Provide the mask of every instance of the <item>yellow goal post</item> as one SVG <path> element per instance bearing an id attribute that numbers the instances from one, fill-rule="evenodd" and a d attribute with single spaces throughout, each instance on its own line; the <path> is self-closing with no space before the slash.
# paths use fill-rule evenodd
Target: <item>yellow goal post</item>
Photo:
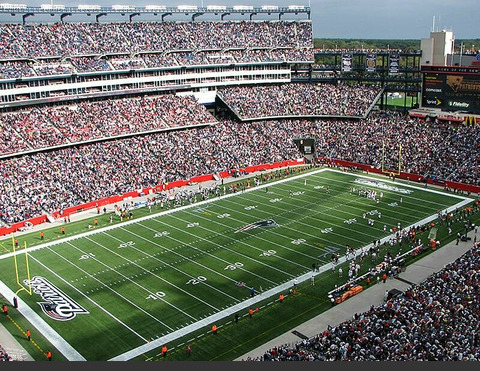
<path id="1" fill-rule="evenodd" d="M 21 274 L 19 271 L 19 262 L 16 255 L 22 255 L 21 253 L 17 254 L 20 249 L 17 245 L 17 241 L 12 233 L 12 248 L 14 261 L 15 271 L 15 276 L 16 282 L 19 287 L 15 293 L 17 297 L 19 292 L 24 291 L 31 295 L 32 295 L 31 278 L 30 274 L 29 261 L 26 241 L 25 240 L 23 248 L 24 262 L 25 266 L 21 270 Z M 27 282 L 26 286 L 23 282 Z"/>

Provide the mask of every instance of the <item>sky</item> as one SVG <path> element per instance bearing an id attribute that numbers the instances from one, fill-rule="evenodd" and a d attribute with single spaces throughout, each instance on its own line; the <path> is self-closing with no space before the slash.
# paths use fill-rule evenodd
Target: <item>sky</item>
<path id="1" fill-rule="evenodd" d="M 200 7 L 210 5 L 250 5 L 254 6 L 269 5 L 285 6 L 292 5 L 302 5 L 311 7 L 311 19 L 315 38 L 382 39 L 415 39 L 428 38 L 430 33 L 433 29 L 437 31 L 445 29 L 453 32 L 456 39 L 473 39 L 480 38 L 479 20 L 480 10 L 480 0 L 322 0 L 143 0 L 82 0 L 78 1 L 68 0 L 0 0 L 1 3 L 20 3 L 32 6 L 39 6 L 46 3 L 61 4 L 68 6 L 75 6 L 82 4 L 109 6 L 116 4 L 126 4 L 138 6 L 151 5 L 164 5 L 170 7 L 181 5 L 196 5 Z M 27 20 L 31 22 L 53 22 L 58 18 L 49 17 L 42 19 L 36 16 Z M 11 22 L 20 20 L 19 16 L 13 17 L 9 15 L 0 14 L 1 20 Z M 197 20 L 219 19 L 200 15 Z M 267 17 L 254 16 L 254 19 L 277 19 L 273 16 Z M 74 17 L 67 17 L 66 21 L 79 20 Z M 190 17 L 182 16 L 179 20 L 190 20 Z M 136 20 L 152 20 L 137 16 Z M 101 18 L 105 21 L 114 20 L 108 17 Z M 239 19 L 228 15 L 225 19 Z"/>

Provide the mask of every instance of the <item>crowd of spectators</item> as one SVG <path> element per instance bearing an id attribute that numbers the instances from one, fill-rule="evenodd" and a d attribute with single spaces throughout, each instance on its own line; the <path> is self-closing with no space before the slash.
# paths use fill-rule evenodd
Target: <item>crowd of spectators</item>
<path id="1" fill-rule="evenodd" d="M 121 135 L 181 126 L 190 126 L 215 122 L 215 120 L 202 105 L 198 104 L 191 96 L 162 95 L 155 97 L 112 99 L 95 102 L 82 102 L 64 106 L 38 107 L 4 114 L 0 123 L 6 130 L 0 137 L 5 144 L 1 146 L 0 154 L 8 154 L 30 149 L 38 149 Z M 325 114 L 360 114 L 361 108 L 354 113 L 352 108 L 372 95 L 375 88 L 366 87 L 363 95 L 361 86 L 347 86 L 300 84 L 287 84 L 262 87 L 227 88 L 219 92 L 221 96 L 235 97 L 239 102 L 244 94 L 252 95 L 250 110 L 260 112 L 260 106 L 255 104 L 254 100 L 263 102 L 264 111 L 257 115 L 284 116 L 286 103 L 290 100 L 290 107 L 296 107 L 290 115 L 307 115 L 306 110 L 313 110 L 316 103 L 321 106 L 333 105 L 333 97 L 337 97 L 339 101 L 334 104 L 338 109 L 327 109 Z M 22 137 L 19 142 L 12 142 L 11 138 Z M 320 99 L 327 94 L 329 92 L 324 104 Z M 318 92 L 322 92 L 322 97 L 314 98 Z M 267 101 L 263 92 L 272 98 Z M 363 106 L 372 105 L 372 100 Z M 234 111 L 237 106 L 232 102 Z M 315 103 L 310 101 L 316 99 Z"/>
<path id="2" fill-rule="evenodd" d="M 36 74 L 30 63 L 23 61 L 5 61 L 0 63 L 0 79 L 8 79 L 24 77 L 31 77 L 36 75 Z"/>
<path id="3" fill-rule="evenodd" d="M 215 118 L 191 96 L 182 97 L 167 95 L 94 102 L 83 102 L 70 106 L 58 106 L 6 114 L 1 122 L 1 147 L 5 153 L 45 148 L 61 144 L 84 143 L 77 146 L 0 160 L 1 220 L 10 223 L 102 198 L 164 183 L 246 166 L 298 158 L 302 156 L 293 143 L 293 138 L 313 137 L 316 141 L 315 154 L 319 159 L 340 159 L 373 166 L 397 169 L 400 160 L 403 171 L 439 180 L 448 180 L 480 185 L 480 150 L 477 144 L 480 140 L 480 130 L 474 125 L 452 124 L 444 121 L 430 122 L 396 113 L 372 113 L 367 119 L 298 119 L 244 123 L 227 120 L 207 126 L 202 125 L 216 122 Z M 103 138 L 130 133 L 134 137 L 104 142 Z M 201 125 L 188 130 L 168 131 L 169 128 L 190 125 Z M 140 132 L 152 132 L 143 136 L 134 135 Z M 96 143 L 88 143 L 94 139 L 101 140 Z"/>
<path id="4" fill-rule="evenodd" d="M 316 127 L 317 153 L 319 157 L 334 158 L 370 165 L 378 168 L 382 168 L 382 158 L 385 166 L 391 169 L 398 169 L 400 163 L 402 171 L 421 175 L 436 180 L 443 181 L 447 180 L 476 185 L 480 185 L 480 149 L 478 145 L 480 138 L 480 131 L 477 126 L 458 124 L 452 124 L 446 121 L 429 122 L 394 113 L 385 114 L 379 113 L 358 122 L 344 120 L 332 121 L 328 124 L 321 124 Z"/>
<path id="5" fill-rule="evenodd" d="M 73 66 L 69 63 L 57 62 L 52 62 L 44 61 L 46 62 L 37 63 L 33 64 L 33 69 L 37 76 L 63 75 L 68 75 L 74 72 Z"/>
<path id="6" fill-rule="evenodd" d="M 280 116 L 344 116 L 365 117 L 381 91 L 381 86 L 373 85 L 347 85 L 290 83 L 292 84 L 285 84 L 258 86 L 230 86 L 219 89 L 218 96 L 242 119 L 251 119 Z"/>
<path id="7" fill-rule="evenodd" d="M 108 62 L 102 57 L 97 57 L 86 56 L 82 57 L 74 57 L 70 59 L 70 61 L 74 70 L 79 73 L 86 72 L 106 71 L 113 70 L 112 66 L 108 64 Z"/>
<path id="8" fill-rule="evenodd" d="M 260 123 L 249 125 L 227 121 L 220 124 L 186 130 L 166 131 L 147 135 L 82 145 L 17 157 L 0 161 L 0 190 L 0 219 L 5 223 L 9 224 L 87 202 L 169 182 L 246 166 L 298 158 L 301 157 L 293 142 L 285 140 L 283 131 L 276 129 L 274 125 Z"/>
<path id="9" fill-rule="evenodd" d="M 10 356 L 9 355 L 5 349 L 0 345 L 0 361 L 12 361 L 12 357 Z"/>
<path id="10" fill-rule="evenodd" d="M 434 121 L 430 122 L 398 113 L 391 112 L 387 113 L 375 112 L 365 119 L 358 120 L 338 119 L 316 120 L 283 120 L 277 122 L 277 129 L 285 131 L 285 138 L 298 138 L 313 137 L 316 142 L 316 154 L 317 158 L 340 159 L 382 168 L 382 160 L 384 168 L 398 170 L 400 163 L 402 171 L 441 181 L 447 180 L 480 186 L 480 149 L 478 145 L 480 138 L 480 127 L 462 124 L 452 124 L 447 121 Z"/>
<path id="11" fill-rule="evenodd" d="M 25 77 L 40 76 L 63 75 L 67 74 L 106 71 L 170 67 L 175 66 L 198 66 L 240 63 L 285 62 L 313 62 L 313 53 L 311 48 L 280 48 L 276 49 L 254 48 L 242 49 L 171 51 L 152 53 L 140 53 L 133 57 L 129 54 L 110 56 L 78 56 L 67 59 L 53 58 L 45 62 L 26 62 L 22 60 L 11 60 L 0 63 L 0 79 L 8 79 Z"/>
<path id="12" fill-rule="evenodd" d="M 286 344 L 267 350 L 262 357 L 247 360 L 262 361 L 480 361 L 480 330 L 478 318 L 480 314 L 480 252 L 479 245 L 475 244 L 472 249 L 456 260 L 418 285 L 413 285 L 402 295 L 396 297 L 377 307 L 373 306 L 367 312 L 355 314 L 353 318 L 333 327 L 329 327 L 312 338 L 304 340 L 292 346 Z"/>
<path id="13" fill-rule="evenodd" d="M 394 167 L 401 161 L 404 171 L 440 179 L 480 185 L 480 131 L 476 126 L 454 125 L 447 122 L 428 122 L 394 113 L 376 113 L 366 117 L 381 89 L 375 85 L 292 84 L 221 88 L 217 94 L 242 119 L 293 116 L 354 116 L 362 119 L 302 119 L 245 123 L 229 120 L 218 121 L 191 96 L 168 95 L 81 102 L 62 106 L 37 107 L 2 114 L 0 122 L 0 151 L 2 155 L 78 143 L 82 144 L 0 160 L 0 222 L 9 224 L 103 198 L 195 176 L 302 157 L 292 138 L 315 137 L 317 157 L 346 160 L 378 167 L 385 163 Z M 48 25 L 1 24 L 0 32 L 0 79 L 100 71 L 187 65 L 284 61 L 313 61 L 311 22 L 281 21 L 227 21 L 211 22 L 59 23 Z M 387 302 L 293 346 L 283 345 L 267 351 L 261 360 L 480 360 L 480 340 L 478 336 L 480 251 L 476 245 L 470 252 L 421 284 L 412 286 L 405 295 Z M 134 136 L 108 141 L 88 142 L 120 135 Z M 27 62 L 25 58 L 40 58 L 57 57 L 43 61 Z M 10 359 L 0 345 L 0 361 Z M 194 126 L 186 130 L 167 131 L 167 129 Z M 107 54 L 123 54 L 111 58 Z"/>
<path id="14" fill-rule="evenodd" d="M 12 121 L 13 113 L 7 114 L 1 125 L 2 149 L 18 151 L 70 142 L 84 144 L 46 152 L 41 152 L 0 160 L 1 220 L 8 224 L 76 205 L 106 197 L 177 180 L 187 180 L 192 177 L 252 165 L 301 158 L 292 138 L 314 137 L 317 158 L 342 159 L 381 168 L 382 164 L 395 170 L 398 166 L 400 157 L 403 171 L 442 180 L 448 180 L 480 185 L 480 150 L 477 144 L 480 140 L 480 129 L 471 125 L 454 125 L 447 122 L 427 122 L 396 113 L 372 113 L 368 118 L 359 120 L 333 119 L 263 121 L 251 123 L 223 120 L 216 124 L 184 130 L 154 132 L 161 128 L 185 126 L 190 118 L 196 122 L 209 123 L 216 119 L 192 98 L 183 97 L 177 104 L 172 106 L 166 105 L 166 96 L 122 99 L 118 101 L 84 102 L 73 106 L 60 106 L 42 110 L 34 109 L 27 114 L 16 113 L 18 117 Z M 93 143 L 88 141 L 126 133 L 137 133 L 141 131 L 152 132 L 146 135 Z"/>
<path id="15" fill-rule="evenodd" d="M 62 106 L 35 107 L 19 111 L 6 113 L 1 117 L 0 126 L 4 129 L 0 134 L 1 154 L 20 152 L 31 149 L 38 149 L 108 137 L 163 129 L 181 126 L 189 126 L 209 124 L 217 121 L 192 95 L 184 96 L 167 94 L 158 96 L 148 96 L 136 98 L 111 99 L 94 102 L 83 102 Z"/>
<path id="16" fill-rule="evenodd" d="M 30 149 L 29 145 L 25 141 L 14 128 L 13 126 L 6 122 L 2 119 L 0 122 L 0 138 L 1 154 L 8 154 L 19 153 L 24 152 Z"/>
<path id="17" fill-rule="evenodd" d="M 272 49 L 251 48 L 247 49 L 236 49 L 217 51 L 180 52 L 173 53 L 169 54 L 176 59 L 177 64 L 186 66 L 191 65 L 203 65 L 222 64 L 262 62 L 299 62 L 303 61 L 308 62 L 313 60 L 312 48 L 306 48 L 302 49 L 294 48 Z"/>
<path id="18" fill-rule="evenodd" d="M 127 56 L 123 57 L 117 57 L 109 58 L 109 63 L 113 66 L 115 70 L 120 70 L 141 69 L 146 68 L 146 66 L 144 62 L 141 58 L 130 58 Z"/>
<path id="19" fill-rule="evenodd" d="M 163 53 L 149 53 L 141 54 L 140 56 L 148 68 L 163 67 L 173 67 L 179 65 L 174 55 L 176 53 L 168 52 Z"/>
<path id="20" fill-rule="evenodd" d="M 374 49 L 362 48 L 315 48 L 314 51 L 316 54 L 320 54 L 324 53 L 326 54 L 343 52 L 341 53 L 365 53 L 369 52 L 378 53 L 400 53 L 408 51 L 417 53 L 421 54 L 421 50 L 415 50 L 413 51 L 409 50 L 405 50 L 393 48 L 376 48 Z"/>
<path id="21" fill-rule="evenodd" d="M 182 63 L 183 54 L 173 55 L 165 60 L 162 56 L 168 52 L 175 51 L 195 55 L 200 52 L 214 51 L 231 56 L 237 55 L 241 61 L 302 60 L 313 61 L 313 39 L 311 21 L 221 21 L 171 22 L 128 22 L 96 23 L 66 22 L 50 24 L 0 24 L 0 60 L 5 60 L 0 67 L 0 77 L 7 78 L 37 75 L 47 75 L 77 72 L 105 71 L 113 68 L 101 57 L 107 55 L 123 55 L 124 62 L 116 65 L 114 69 L 156 67 L 162 67 Z M 48 57 L 48 63 L 43 63 L 42 68 L 36 67 L 25 61 L 34 59 L 36 64 Z M 200 53 L 197 63 L 204 64 L 213 63 Z M 155 56 L 145 61 L 141 56 L 145 53 Z M 261 50 L 252 53 L 251 49 Z"/>

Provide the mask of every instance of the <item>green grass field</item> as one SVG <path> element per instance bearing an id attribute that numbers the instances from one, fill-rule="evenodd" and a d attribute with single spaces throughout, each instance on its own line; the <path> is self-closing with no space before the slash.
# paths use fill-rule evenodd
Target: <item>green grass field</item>
<path id="1" fill-rule="evenodd" d="M 404 92 L 401 97 L 387 97 L 386 104 L 386 106 L 399 108 L 404 106 L 405 102 Z M 419 97 L 415 97 L 407 96 L 406 99 L 406 107 L 409 108 L 413 107 L 414 103 L 419 101 Z M 380 103 L 381 102 L 376 103 L 379 105 Z"/>
<path id="2" fill-rule="evenodd" d="M 340 280 L 330 272 L 330 258 L 333 252 L 344 255 L 347 244 L 359 249 L 377 239 L 387 240 L 391 229 L 399 223 L 404 227 L 436 220 L 439 210 L 454 210 L 472 201 L 466 198 L 409 184 L 327 169 L 309 172 L 233 194 L 162 212 L 158 209 L 135 213 L 135 219 L 85 232 L 85 226 L 76 228 L 83 234 L 56 237 L 57 230 L 45 235 L 48 242 L 41 244 L 37 236 L 25 237 L 29 241 L 29 272 L 36 291 L 30 296 L 24 291 L 19 293 L 20 307 L 29 307 L 21 313 L 68 359 L 105 360 L 185 360 L 184 347 L 187 342 L 194 345 L 191 360 L 231 360 L 282 331 L 293 323 L 310 318 L 329 307 L 325 293 Z M 4 251 L 0 258 L 0 292 L 7 297 L 17 291 L 13 258 L 7 251 L 8 242 L 3 241 Z M 379 202 L 358 195 L 359 187 L 384 193 Z M 24 255 L 19 251 L 17 262 L 20 280 L 27 278 Z M 314 288 L 308 287 L 314 262 L 321 266 Z M 289 291 L 295 279 L 299 285 L 298 300 Z M 168 358 L 159 357 L 162 345 L 169 345 Z M 248 308 L 260 308 L 254 319 L 247 316 Z M 291 296 L 281 305 L 278 301 L 279 292 Z M 213 323 L 219 325 L 219 334 L 211 335 L 210 328 Z M 373 262 L 363 264 L 362 271 L 366 271 Z M 235 314 L 239 314 L 239 325 L 232 320 Z M 373 226 L 366 223 L 369 218 L 375 221 Z"/>

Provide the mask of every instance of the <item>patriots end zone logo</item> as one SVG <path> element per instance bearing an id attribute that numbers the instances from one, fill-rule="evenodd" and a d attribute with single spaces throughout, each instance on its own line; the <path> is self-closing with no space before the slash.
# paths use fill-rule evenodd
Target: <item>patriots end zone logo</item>
<path id="1" fill-rule="evenodd" d="M 41 296 L 44 301 L 42 302 L 38 302 L 43 312 L 49 317 L 55 320 L 64 321 L 72 320 L 78 314 L 90 314 L 88 312 L 44 277 L 35 276 L 29 281 L 24 279 L 24 284 L 31 285 L 33 292 Z"/>
<path id="2" fill-rule="evenodd" d="M 246 225 L 235 231 L 235 233 L 248 231 L 248 230 L 265 227 L 277 227 L 278 225 L 273 219 L 270 219 L 261 221 Z"/>

